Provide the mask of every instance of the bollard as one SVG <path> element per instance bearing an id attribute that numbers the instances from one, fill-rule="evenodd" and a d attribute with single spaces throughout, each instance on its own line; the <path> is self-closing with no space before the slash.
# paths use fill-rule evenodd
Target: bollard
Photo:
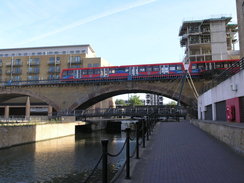
<path id="1" fill-rule="evenodd" d="M 146 130 L 147 142 L 149 139 L 149 124 L 147 119 L 146 121 Z"/>
<path id="2" fill-rule="evenodd" d="M 142 124 L 142 140 L 143 148 L 145 148 L 145 122 L 143 119 Z"/>
<path id="3" fill-rule="evenodd" d="M 107 183 L 108 181 L 107 165 L 107 149 L 108 141 L 107 139 L 103 139 L 102 141 L 101 139 L 102 147 L 102 153 L 103 151 L 102 158 L 102 181 L 103 183 Z"/>
<path id="4" fill-rule="evenodd" d="M 136 159 L 139 159 L 139 122 L 137 122 L 136 125 Z"/>
<path id="5" fill-rule="evenodd" d="M 126 128 L 126 179 L 130 179 L 130 128 Z"/>

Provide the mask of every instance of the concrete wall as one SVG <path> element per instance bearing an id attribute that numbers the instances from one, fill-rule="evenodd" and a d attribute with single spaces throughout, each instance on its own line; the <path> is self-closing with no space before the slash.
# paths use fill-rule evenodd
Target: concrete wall
<path id="1" fill-rule="evenodd" d="M 190 122 L 204 131 L 205 131 L 219 140 L 223 142 L 229 146 L 236 151 L 237 151 L 244 155 L 244 126 L 236 126 L 229 124 L 225 123 L 209 122 L 203 121 L 205 122 L 199 121 L 194 120 Z"/>
<path id="2" fill-rule="evenodd" d="M 227 99 L 232 99 L 244 96 L 244 86 L 242 82 L 243 80 L 244 82 L 244 70 L 242 70 L 242 71 L 233 76 L 221 83 L 217 86 L 209 90 L 200 96 L 198 98 L 198 118 L 200 119 L 202 112 L 202 119 L 206 119 L 204 117 L 204 113 L 206 110 L 206 106 L 213 104 L 213 119 L 216 119 L 216 111 L 214 108 L 216 103 L 222 101 L 229 100 Z"/>
<path id="3" fill-rule="evenodd" d="M 212 56 L 212 60 L 221 60 L 228 59 L 227 52 L 226 32 L 226 26 L 225 21 L 215 21 L 210 23 L 211 39 L 211 46 Z"/>
<path id="4" fill-rule="evenodd" d="M 73 123 L 67 123 L 51 124 L 35 125 L 15 126 L 4 126 L 0 127 L 0 148 L 10 147 L 14 145 L 16 145 L 33 142 L 55 138 L 57 138 L 75 134 L 75 125 L 79 125 L 78 124 L 77 122 Z"/>
<path id="5" fill-rule="evenodd" d="M 244 0 L 236 0 L 237 13 L 238 23 L 239 38 L 240 50 L 240 56 L 243 57 L 244 57 Z"/>

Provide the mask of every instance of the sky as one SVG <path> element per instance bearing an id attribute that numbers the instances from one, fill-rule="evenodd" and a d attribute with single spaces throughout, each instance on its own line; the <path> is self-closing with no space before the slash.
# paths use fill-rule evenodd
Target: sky
<path id="1" fill-rule="evenodd" d="M 225 16 L 233 16 L 233 23 L 237 23 L 235 0 L 206 0 L 202 1 L 198 0 L 115 0 L 111 1 L 105 0 L 0 0 L 0 22 L 1 26 L 0 31 L 0 49 L 7 48 L 33 47 L 67 45 L 86 44 L 90 44 L 95 51 L 97 56 L 105 59 L 113 65 L 142 64 L 157 63 L 178 62 L 182 61 L 184 54 L 184 49 L 180 47 L 178 32 L 183 21 Z"/>

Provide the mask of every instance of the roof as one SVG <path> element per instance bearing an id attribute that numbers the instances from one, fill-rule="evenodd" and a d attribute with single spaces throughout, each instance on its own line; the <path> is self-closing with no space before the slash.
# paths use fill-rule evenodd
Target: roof
<path id="1" fill-rule="evenodd" d="M 88 44 L 83 44 L 85 45 L 69 45 L 53 46 L 49 46 L 37 47 L 33 47 L 17 48 L 12 48 L 0 49 L 0 51 L 6 51 L 19 50 L 23 50 L 38 49 L 45 49 L 54 48 L 58 48 L 73 47 L 89 47 L 92 52 L 95 53 L 95 52 L 92 47 Z"/>
<path id="2" fill-rule="evenodd" d="M 222 17 L 218 18 L 214 18 L 199 20 L 185 21 L 183 22 L 181 28 L 180 26 L 179 36 L 183 36 L 181 35 L 185 34 L 186 30 L 187 30 L 187 26 L 189 26 L 191 24 L 197 24 L 208 23 L 216 21 L 225 21 L 227 25 L 227 23 L 233 18 L 231 17 Z"/>

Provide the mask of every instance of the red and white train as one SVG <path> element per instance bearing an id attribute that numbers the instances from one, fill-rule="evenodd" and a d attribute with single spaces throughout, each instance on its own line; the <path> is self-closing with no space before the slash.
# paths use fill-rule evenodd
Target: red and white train
<path id="1" fill-rule="evenodd" d="M 185 73 L 185 68 L 182 62 L 176 63 L 166 63 L 158 64 L 136 65 L 114 66 L 103 67 L 83 68 L 71 68 L 62 70 L 60 78 L 67 81 L 74 80 L 93 80 L 114 79 L 124 79 L 128 80 L 139 79 L 143 79 L 156 77 L 160 78 L 177 77 L 182 76 L 183 73 Z M 236 60 L 223 60 L 207 61 L 191 62 L 188 69 L 190 74 L 193 76 L 200 76 L 207 71 L 224 70 L 228 68 L 235 62 L 240 60 L 234 59 Z"/>

